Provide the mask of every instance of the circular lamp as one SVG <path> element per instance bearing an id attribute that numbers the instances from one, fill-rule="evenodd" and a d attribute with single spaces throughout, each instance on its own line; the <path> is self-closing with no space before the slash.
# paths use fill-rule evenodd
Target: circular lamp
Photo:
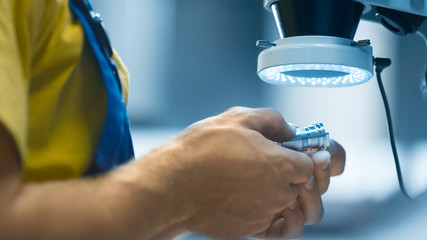
<path id="1" fill-rule="evenodd" d="M 367 81 L 373 76 L 373 62 L 372 49 L 368 41 L 362 42 L 354 42 L 353 39 L 365 5 L 359 2 L 351 0 L 264 0 L 264 6 L 273 13 L 281 39 L 263 46 L 271 47 L 259 53 L 257 71 L 260 78 L 266 82 L 279 85 L 323 87 L 339 87 L 357 85 Z"/>
<path id="2" fill-rule="evenodd" d="M 273 43 L 276 45 L 263 51 L 259 54 L 258 61 L 258 75 L 264 81 L 272 84 L 294 86 L 331 87 L 339 87 L 356 85 L 361 84 L 371 79 L 373 72 L 373 64 L 372 47 L 368 45 L 364 46 L 359 46 L 353 41 L 348 39 L 328 36 L 299 36 L 280 39 Z"/>

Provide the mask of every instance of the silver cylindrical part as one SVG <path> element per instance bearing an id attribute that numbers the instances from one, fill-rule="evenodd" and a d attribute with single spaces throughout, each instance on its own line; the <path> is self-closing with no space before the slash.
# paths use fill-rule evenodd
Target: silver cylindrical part
<path id="1" fill-rule="evenodd" d="M 292 140 L 284 142 L 277 143 L 283 147 L 284 147 L 299 151 L 319 150 L 323 150 L 330 146 L 329 132 L 326 131 L 322 123 L 315 123 L 303 128 L 296 128 L 296 136 Z"/>

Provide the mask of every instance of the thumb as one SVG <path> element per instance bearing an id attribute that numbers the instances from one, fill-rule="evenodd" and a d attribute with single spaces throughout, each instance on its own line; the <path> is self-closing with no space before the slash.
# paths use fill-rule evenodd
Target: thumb
<path id="1" fill-rule="evenodd" d="M 225 112 L 231 117 L 237 120 L 241 124 L 247 128 L 259 132 L 266 138 L 272 141 L 281 142 L 290 140 L 295 137 L 296 131 L 295 126 L 288 124 L 284 119 L 280 113 L 275 110 L 268 108 L 260 108 L 256 109 L 240 107 L 235 107 Z"/>

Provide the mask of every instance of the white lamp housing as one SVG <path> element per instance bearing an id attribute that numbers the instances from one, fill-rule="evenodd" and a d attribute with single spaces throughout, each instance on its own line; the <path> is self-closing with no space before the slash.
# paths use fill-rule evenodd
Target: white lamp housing
<path id="1" fill-rule="evenodd" d="M 271 48 L 266 49 L 259 54 L 257 71 L 259 76 L 262 80 L 271 84 L 293 86 L 322 87 L 339 87 L 352 86 L 364 83 L 371 79 L 373 75 L 373 62 L 372 47 L 367 44 L 358 44 L 350 39 L 338 37 L 326 36 L 306 35 L 283 38 L 278 40 L 273 43 Z"/>

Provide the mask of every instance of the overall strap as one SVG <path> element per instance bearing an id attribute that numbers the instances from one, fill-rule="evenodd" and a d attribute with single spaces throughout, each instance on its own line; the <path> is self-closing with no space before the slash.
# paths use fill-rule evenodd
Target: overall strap
<path id="1" fill-rule="evenodd" d="M 122 90 L 116 63 L 111 60 L 113 52 L 107 36 L 102 24 L 102 20 L 99 14 L 94 12 L 88 0 L 69 0 L 69 7 L 76 17 L 80 20 L 84 30 L 85 36 L 89 43 L 97 60 L 103 79 L 105 86 L 107 98 L 107 112 L 103 130 L 99 144 L 94 156 L 94 160 L 85 175 L 91 175 L 104 173 L 123 163 L 128 161 L 134 157 L 132 141 L 129 126 L 129 121 L 126 109 L 125 103 L 122 97 Z"/>

